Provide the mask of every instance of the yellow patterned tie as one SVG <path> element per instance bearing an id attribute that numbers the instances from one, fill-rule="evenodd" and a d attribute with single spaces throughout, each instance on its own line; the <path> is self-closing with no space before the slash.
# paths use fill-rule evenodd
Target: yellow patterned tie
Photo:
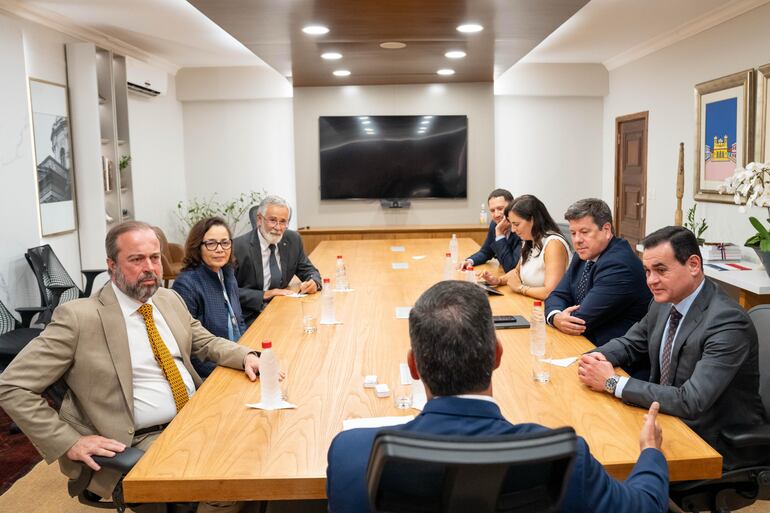
<path id="1" fill-rule="evenodd" d="M 152 304 L 145 303 L 138 310 L 144 319 L 151 347 L 155 358 L 169 383 L 175 401 L 177 413 L 181 410 L 187 402 L 189 398 L 185 384 L 177 366 L 170 352 L 161 337 L 154 323 Z"/>

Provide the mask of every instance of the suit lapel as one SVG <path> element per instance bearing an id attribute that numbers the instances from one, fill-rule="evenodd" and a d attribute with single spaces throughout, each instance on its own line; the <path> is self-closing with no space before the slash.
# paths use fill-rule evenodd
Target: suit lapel
<path id="1" fill-rule="evenodd" d="M 680 351 L 689 336 L 702 319 L 704 310 L 706 309 L 713 295 L 713 291 L 708 281 L 706 281 L 703 288 L 692 304 L 674 341 L 671 358 L 671 377 L 675 376 Z"/>
<path id="2" fill-rule="evenodd" d="M 257 232 L 258 228 L 256 228 L 252 231 L 251 236 L 250 245 L 251 257 L 255 274 L 256 282 L 256 288 L 259 290 L 265 290 L 263 266 L 262 263 L 262 259 L 261 246 Z"/>
<path id="3" fill-rule="evenodd" d="M 98 310 L 104 333 L 104 337 L 126 402 L 132 418 L 134 413 L 133 394 L 133 375 L 129 345 L 124 316 L 110 283 L 100 291 L 99 298 L 101 305 Z"/>
<path id="4" fill-rule="evenodd" d="M 286 235 L 284 232 L 284 235 L 279 243 L 280 248 L 281 272 L 282 274 L 281 287 L 286 287 L 288 284 L 291 277 L 287 275 L 289 267 L 289 261 L 288 263 L 289 256 L 288 243 L 286 239 Z"/>

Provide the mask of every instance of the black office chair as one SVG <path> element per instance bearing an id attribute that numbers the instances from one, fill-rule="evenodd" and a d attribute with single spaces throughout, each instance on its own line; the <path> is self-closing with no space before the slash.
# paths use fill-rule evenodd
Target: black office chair
<path id="1" fill-rule="evenodd" d="M 691 513 L 706 511 L 717 513 L 727 513 L 750 505 L 759 500 L 770 500 L 770 424 L 762 425 L 735 425 L 724 428 L 720 436 L 723 441 L 746 457 L 745 461 L 750 462 L 746 466 L 724 472 L 720 479 L 688 482 L 673 484 L 670 489 L 671 499 L 683 511 Z M 748 312 L 758 332 L 760 384 L 759 391 L 768 419 L 770 419 L 770 305 L 760 305 L 753 308 Z"/>
<path id="2" fill-rule="evenodd" d="M 115 488 L 111 501 L 104 500 L 96 494 L 88 490 L 87 487 L 93 475 L 93 470 L 85 466 L 77 478 L 68 480 L 68 492 L 71 497 L 77 497 L 80 503 L 93 507 L 105 509 L 116 510 L 120 513 L 135 505 L 124 503 L 122 483 L 124 477 L 145 453 L 140 449 L 127 446 L 124 451 L 113 457 L 93 456 L 94 460 L 100 467 L 119 471 L 122 475 Z"/>
<path id="3" fill-rule="evenodd" d="M 494 512 L 517 513 L 542 513 L 556 511 L 561 504 L 576 455 L 576 435 L 571 427 L 530 435 L 509 435 L 490 437 L 467 437 L 441 436 L 384 429 L 375 438 L 367 470 L 368 492 L 372 511 L 376 513 L 490 513 Z"/>
<path id="4" fill-rule="evenodd" d="M 23 325 L 14 316 L 2 302 L 0 302 L 0 372 L 2 372 L 18 353 L 33 339 L 39 335 L 42 330 Z M 43 308 L 37 308 L 38 312 L 44 310 Z"/>
<path id="5" fill-rule="evenodd" d="M 252 228 L 252 230 L 255 230 L 257 225 L 256 220 L 257 212 L 259 207 L 260 206 L 257 205 L 253 206 L 249 209 L 249 218 Z"/>
<path id="6" fill-rule="evenodd" d="M 36 277 L 41 297 L 41 306 L 46 307 L 46 311 L 40 315 L 38 322 L 46 324 L 50 321 L 54 309 L 61 303 L 75 299 L 90 296 L 95 278 L 101 273 L 107 271 L 103 269 L 95 270 L 81 270 L 86 278 L 86 285 L 85 290 L 81 291 L 60 262 L 50 245 L 46 245 L 30 248 L 25 252 L 25 257 Z"/>

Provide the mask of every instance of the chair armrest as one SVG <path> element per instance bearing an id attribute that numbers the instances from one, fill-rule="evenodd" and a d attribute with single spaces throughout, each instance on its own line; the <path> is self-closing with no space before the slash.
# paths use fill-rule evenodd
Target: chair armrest
<path id="1" fill-rule="evenodd" d="M 45 311 L 48 307 L 20 307 L 15 309 L 21 317 L 21 323 L 23 328 L 29 328 L 31 324 L 32 318 L 36 315 Z"/>
<path id="2" fill-rule="evenodd" d="M 144 451 L 140 449 L 132 447 L 126 447 L 124 451 L 119 453 L 116 453 L 114 457 L 96 456 L 92 456 L 93 460 L 102 467 L 119 471 L 122 474 L 127 474 L 140 459 L 144 455 Z"/>
<path id="3" fill-rule="evenodd" d="M 732 425 L 724 427 L 719 436 L 729 445 L 736 448 L 742 448 L 762 446 L 770 446 L 770 424 L 763 424 L 759 425 Z"/>
<path id="4" fill-rule="evenodd" d="M 98 275 L 106 271 L 106 269 L 85 269 L 80 271 L 86 278 L 86 286 L 82 297 L 90 297 L 95 279 Z"/>

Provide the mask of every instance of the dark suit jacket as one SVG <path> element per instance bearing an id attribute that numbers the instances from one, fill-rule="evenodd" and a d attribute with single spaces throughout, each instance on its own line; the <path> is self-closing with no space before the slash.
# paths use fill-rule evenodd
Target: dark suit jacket
<path id="1" fill-rule="evenodd" d="M 599 349 L 613 365 L 626 365 L 640 360 L 649 361 L 651 368 L 650 382 L 630 378 L 622 392 L 622 399 L 647 408 L 654 400 L 660 403 L 662 412 L 680 417 L 697 433 L 723 455 L 726 469 L 734 466 L 737 455 L 721 442 L 718 436 L 723 426 L 731 424 L 760 424 L 764 422 L 764 409 L 758 394 L 759 383 L 757 333 L 746 312 L 709 279 L 705 279 L 703 288 L 694 301 L 682 323 L 674 343 L 671 360 L 673 379 L 671 386 L 660 386 L 660 367 L 659 356 L 663 333 L 672 303 L 652 303 L 648 314 L 622 337 L 612 340 Z"/>
<path id="2" fill-rule="evenodd" d="M 233 249 L 236 261 L 236 277 L 239 288 L 240 303 L 246 325 L 250 325 L 264 307 L 263 293 L 265 289 L 260 241 L 255 228 L 249 233 L 239 236 L 233 240 Z M 293 277 L 297 275 L 302 281 L 313 279 L 321 290 L 321 275 L 306 256 L 300 235 L 296 232 L 287 229 L 278 244 L 282 274 L 280 288 L 286 288 Z"/>
<path id="3" fill-rule="evenodd" d="M 596 513 L 641 513 L 666 511 L 668 503 L 668 466 L 662 453 L 654 448 L 642 452 L 628 479 L 622 483 L 611 478 L 591 455 L 584 440 L 579 438 L 576 463 L 570 479 L 561 511 Z M 452 397 L 443 397 L 430 400 L 420 415 L 411 422 L 394 428 L 409 431 L 447 435 L 484 436 L 534 432 L 548 429 L 535 424 L 513 425 L 504 419 L 497 405 L 483 400 Z M 346 430 L 335 437 L 328 452 L 327 492 L 330 513 L 362 513 L 370 511 L 365 480 L 367 466 L 373 440 L 380 428 Z"/>
<path id="4" fill-rule="evenodd" d="M 474 266 L 483 264 L 492 258 L 496 258 L 506 273 L 515 268 L 519 260 L 521 252 L 522 240 L 514 233 L 510 233 L 508 237 L 500 240 L 496 240 L 496 224 L 493 220 L 490 224 L 487 236 L 479 251 L 467 258 L 473 261 Z"/>
<path id="5" fill-rule="evenodd" d="M 645 315 L 652 296 L 646 284 L 645 272 L 639 259 L 626 240 L 613 237 L 605 251 L 600 255 L 591 270 L 588 283 L 588 291 L 578 310 L 571 315 L 586 321 L 585 337 L 599 347 L 613 338 L 623 335 L 631 326 Z M 546 299 L 545 308 L 546 315 L 555 310 L 563 310 L 576 304 L 577 287 L 586 263 L 575 254 L 568 269 L 557 286 Z"/>

